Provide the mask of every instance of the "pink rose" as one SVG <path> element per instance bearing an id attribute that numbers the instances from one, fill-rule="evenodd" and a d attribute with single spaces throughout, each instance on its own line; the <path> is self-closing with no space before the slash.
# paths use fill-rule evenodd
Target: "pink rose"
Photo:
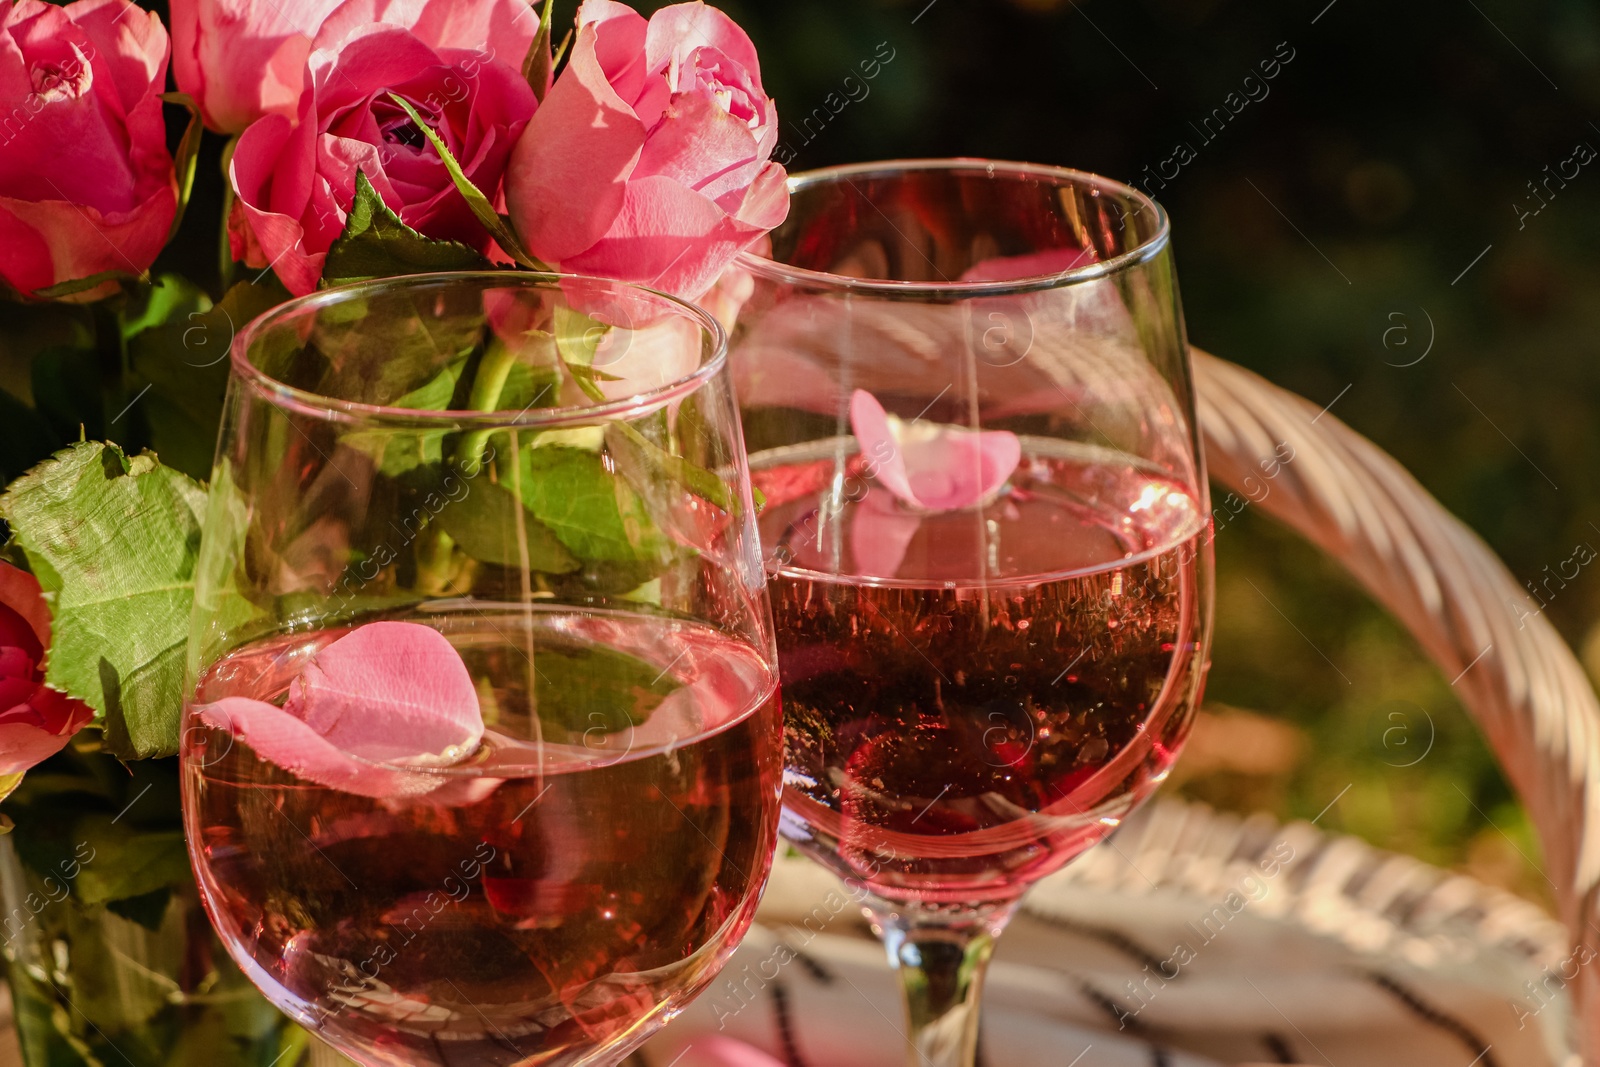
<path id="1" fill-rule="evenodd" d="M 166 145 L 161 96 L 166 79 L 168 35 L 155 14 L 138 10 L 129 0 L 83 0 L 60 7 L 34 0 L 0 3 L 0 280 L 24 294 L 109 271 L 143 275 L 164 245 L 178 204 L 174 163 Z"/>
<path id="2" fill-rule="evenodd" d="M 50 614 L 35 577 L 23 570 L 0 562 L 0 776 L 18 775 L 62 749 L 74 734 L 94 717 L 89 706 L 43 684 L 42 661 L 50 642 Z"/>
<path id="3" fill-rule="evenodd" d="M 779 132 L 775 107 L 762 89 L 756 52 L 745 33 L 722 12 L 698 2 L 666 6 L 647 20 L 626 6 L 607 0 L 584 0 L 569 62 L 515 148 L 505 193 L 511 217 L 529 253 L 556 269 L 648 284 L 690 299 L 702 295 L 737 254 L 783 220 L 789 207 L 785 170 L 769 160 Z"/>
<path id="4" fill-rule="evenodd" d="M 197 101 L 207 126 L 219 132 L 238 133 L 264 114 L 295 115 L 304 83 L 305 66 L 317 29 L 341 0 L 170 0 L 174 74 L 178 87 Z"/>
<path id="5" fill-rule="evenodd" d="M 342 232 L 355 194 L 357 172 L 363 172 L 380 197 L 407 225 L 431 237 L 457 240 L 485 250 L 490 238 L 455 187 L 438 154 L 389 93 L 405 98 L 448 145 L 469 179 L 493 201 L 499 200 L 507 159 L 538 102 L 519 69 L 539 24 L 537 14 L 522 0 L 347 0 L 323 23 L 314 40 L 296 120 L 270 114 L 248 128 L 235 146 L 231 173 L 238 215 L 228 226 L 233 254 L 253 266 L 272 266 L 291 293 L 304 294 L 316 289 L 327 250 Z"/>

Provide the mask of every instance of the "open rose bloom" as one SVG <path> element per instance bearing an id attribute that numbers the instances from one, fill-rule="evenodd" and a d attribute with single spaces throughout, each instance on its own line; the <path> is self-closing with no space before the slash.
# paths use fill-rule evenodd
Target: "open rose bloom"
<path id="1" fill-rule="evenodd" d="M 207 126 L 220 132 L 238 133 L 266 114 L 295 115 L 304 86 L 305 68 L 315 34 L 325 18 L 340 4 L 337 0 L 171 0 L 174 75 L 180 90 L 187 93 L 198 103 Z"/>
<path id="2" fill-rule="evenodd" d="M 308 57 L 305 86 L 294 119 L 272 113 L 248 128 L 239 141 L 231 163 L 238 209 L 229 226 L 234 257 L 256 268 L 271 266 L 290 291 L 301 295 L 317 288 L 327 250 L 343 231 L 355 194 L 357 172 L 363 173 L 387 206 L 411 227 L 432 238 L 456 240 L 486 251 L 490 237 L 473 215 L 434 148 L 390 94 L 405 98 L 443 140 L 470 180 L 492 200 L 498 199 L 507 161 L 538 101 L 520 69 L 538 26 L 536 12 L 518 0 L 347 0 L 320 26 Z"/>
<path id="3" fill-rule="evenodd" d="M 694 300 L 708 291 L 735 257 L 784 219 L 788 202 L 785 171 L 770 159 L 778 137 L 777 111 L 762 87 L 756 50 L 742 30 L 719 10 L 698 2 L 664 7 L 648 20 L 620 2 L 584 0 L 566 67 L 551 85 L 526 62 L 539 24 L 537 11 L 518 0 L 347 0 L 322 19 L 314 4 L 293 4 L 284 21 L 318 25 L 307 52 L 304 87 L 291 113 L 275 93 L 244 94 L 217 43 L 232 34 L 244 52 L 263 56 L 273 85 L 298 39 L 273 37 L 221 3 L 179 0 L 185 18 L 179 79 L 200 95 L 210 124 L 227 129 L 243 114 L 262 114 L 239 139 L 230 170 L 238 204 L 228 226 L 233 255 L 253 268 L 271 267 L 293 294 L 309 293 L 321 283 L 327 252 L 344 231 L 361 173 L 400 220 L 429 238 L 462 242 L 495 260 L 510 259 L 512 241 L 499 230 L 503 250 L 457 188 L 429 134 L 435 134 L 491 209 L 508 212 L 522 264 L 643 284 Z M 416 110 L 426 131 L 394 100 L 396 95 Z"/>
<path id="4" fill-rule="evenodd" d="M 691 299 L 704 295 L 734 257 L 783 220 L 789 206 L 784 168 L 769 160 L 778 137 L 778 113 L 762 87 L 756 50 L 745 33 L 721 11 L 697 2 L 664 7 L 648 20 L 613 0 L 584 0 L 570 60 L 516 148 L 506 186 L 507 204 L 519 234 L 530 253 L 555 269 L 641 283 Z"/>
<path id="5" fill-rule="evenodd" d="M 169 46 L 167 33 L 156 15 L 138 10 L 129 0 L 83 0 L 61 7 L 35 0 L 0 3 L 0 282 L 24 295 L 108 272 L 142 276 L 165 244 L 179 203 L 173 159 L 167 148 L 161 96 L 165 86 Z M 109 286 L 84 295 L 102 296 Z"/>

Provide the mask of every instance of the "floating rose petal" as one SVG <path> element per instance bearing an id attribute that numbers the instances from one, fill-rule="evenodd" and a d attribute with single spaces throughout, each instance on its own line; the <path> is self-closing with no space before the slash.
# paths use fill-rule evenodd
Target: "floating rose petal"
<path id="1" fill-rule="evenodd" d="M 440 809 L 460 809 L 474 806 L 486 800 L 507 783 L 508 779 L 491 777 L 480 774 L 449 777 L 442 786 L 429 790 L 425 798 L 426 803 Z"/>
<path id="2" fill-rule="evenodd" d="M 379 622 L 363 625 L 320 651 L 292 686 L 285 706 L 331 743 L 366 760 L 424 765 L 450 765 L 470 754 L 482 739 L 484 726 L 474 685 L 459 654 L 436 629 L 415 623 Z"/>
<path id="3" fill-rule="evenodd" d="M 882 494 L 868 494 L 861 502 L 853 517 L 850 532 L 852 558 L 855 573 L 868 577 L 895 578 L 907 551 L 921 524 L 921 515 L 905 510 Z"/>
<path id="4" fill-rule="evenodd" d="M 863 390 L 855 390 L 851 404 L 852 429 L 863 456 L 873 469 L 876 479 L 905 504 L 927 511 L 947 511 L 975 506 L 998 490 L 1020 463 L 1021 451 L 1017 436 L 1007 431 L 975 431 L 952 425 L 918 421 L 909 424 L 885 412 L 875 397 Z"/>
<path id="5" fill-rule="evenodd" d="M 473 683 L 458 653 L 436 629 L 413 623 L 381 622 L 362 626 L 319 651 L 292 685 L 284 707 L 248 698 L 229 697 L 199 709 L 202 720 L 243 740 L 261 757 L 309 781 L 346 792 L 373 797 L 427 793 L 447 779 L 403 769 L 452 765 L 471 753 L 480 742 L 485 728 Z"/>
<path id="6" fill-rule="evenodd" d="M 960 282 L 982 282 L 1007 281 L 1054 275 L 1095 262 L 1097 257 L 1093 249 L 1051 249 L 1039 252 L 1007 257 L 996 257 L 984 260 L 967 269 L 960 277 Z"/>

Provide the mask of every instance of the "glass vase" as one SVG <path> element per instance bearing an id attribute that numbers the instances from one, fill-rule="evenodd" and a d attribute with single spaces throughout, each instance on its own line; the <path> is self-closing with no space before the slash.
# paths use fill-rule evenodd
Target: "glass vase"
<path id="1" fill-rule="evenodd" d="M 126 768 L 102 754 L 68 751 L 36 769 L 6 808 L 13 827 L 0 838 L 0 944 L 5 956 L 18 1038 L 26 1067 L 335 1067 L 347 1063 L 277 1011 L 236 968 L 208 923 L 184 855 L 176 805 L 175 760 L 142 761 Z"/>

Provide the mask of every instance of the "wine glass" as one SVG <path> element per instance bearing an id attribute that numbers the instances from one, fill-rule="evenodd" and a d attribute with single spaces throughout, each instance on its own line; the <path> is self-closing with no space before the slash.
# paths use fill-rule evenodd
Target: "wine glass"
<path id="1" fill-rule="evenodd" d="M 785 728 L 785 838 L 856 886 L 903 982 L 913 1067 L 973 1064 L 981 979 L 995 940 L 1027 887 L 1103 838 L 1164 779 L 1189 731 L 1207 665 L 1211 615 L 1210 520 L 1186 345 L 1163 210 L 1130 187 L 1092 175 L 1041 166 L 957 160 L 880 163 L 823 170 L 792 178 L 792 210 L 763 257 L 747 253 L 723 279 L 713 304 L 736 321 L 730 350 L 755 485 L 767 498 L 759 522 L 771 577 Z"/>
<path id="2" fill-rule="evenodd" d="M 722 330 L 703 312 L 665 296 L 617 283 L 543 275 L 468 272 L 359 284 L 287 302 L 238 333 L 197 572 L 182 760 L 184 813 L 192 863 L 209 916 L 239 966 L 277 1006 L 360 1065 L 613 1064 L 660 1027 L 715 976 L 749 925 L 775 849 L 781 789 L 781 736 L 770 616 Z"/>

